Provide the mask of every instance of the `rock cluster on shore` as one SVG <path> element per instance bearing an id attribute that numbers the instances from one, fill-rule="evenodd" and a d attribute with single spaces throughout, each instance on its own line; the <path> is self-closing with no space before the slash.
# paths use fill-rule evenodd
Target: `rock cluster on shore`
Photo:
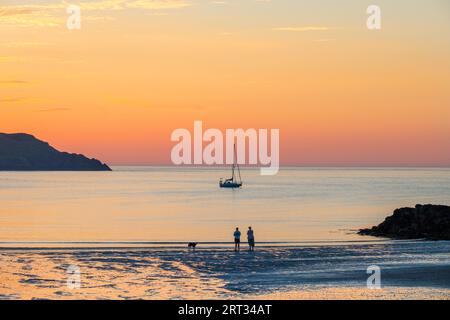
<path id="1" fill-rule="evenodd" d="M 408 207 L 396 209 L 392 215 L 386 218 L 384 222 L 369 229 L 361 229 L 358 233 L 362 235 L 367 235 L 381 237 L 385 237 L 397 239 L 420 239 L 443 240 L 450 240 L 450 207 L 442 205 L 422 205 L 418 204 L 413 208 Z"/>
<path id="2" fill-rule="evenodd" d="M 37 139 L 31 135 L 22 133 L 12 134 L 8 134 L 0 133 L 0 170 L 7 171 L 29 171 L 33 170 L 48 171 L 110 171 L 111 169 L 105 164 L 95 159 L 90 159 L 80 154 L 72 154 L 65 152 L 61 152 L 55 149 L 45 142 Z"/>

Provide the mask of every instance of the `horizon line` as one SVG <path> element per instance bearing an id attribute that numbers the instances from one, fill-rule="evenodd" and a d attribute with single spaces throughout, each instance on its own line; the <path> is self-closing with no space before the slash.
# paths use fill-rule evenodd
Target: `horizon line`
<path id="1" fill-rule="evenodd" d="M 334 164 L 316 164 L 318 165 L 310 164 L 289 164 L 285 165 L 280 165 L 279 168 L 450 168 L 450 164 L 446 165 L 393 165 L 387 165 L 369 164 L 371 165 L 357 164 L 342 165 Z M 226 164 L 220 165 L 185 165 L 163 164 L 107 164 L 108 166 L 121 167 L 162 167 L 185 168 L 225 168 L 230 166 Z M 243 164 L 239 164 L 242 168 L 253 169 L 259 169 L 268 166 L 249 165 Z"/>

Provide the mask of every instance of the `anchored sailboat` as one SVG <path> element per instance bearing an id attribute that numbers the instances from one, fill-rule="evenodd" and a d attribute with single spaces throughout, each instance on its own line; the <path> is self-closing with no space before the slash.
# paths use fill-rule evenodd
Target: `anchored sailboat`
<path id="1" fill-rule="evenodd" d="M 242 185 L 242 181 L 239 166 L 237 162 L 236 149 L 236 145 L 234 144 L 234 159 L 232 167 L 232 177 L 223 181 L 221 177 L 219 184 L 221 188 L 240 188 Z M 236 167 L 237 168 L 239 180 L 238 180 L 236 176 L 235 171 Z"/>

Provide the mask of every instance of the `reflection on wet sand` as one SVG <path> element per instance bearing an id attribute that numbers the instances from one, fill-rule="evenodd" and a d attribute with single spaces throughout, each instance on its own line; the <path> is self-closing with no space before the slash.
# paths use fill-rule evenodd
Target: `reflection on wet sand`
<path id="1" fill-rule="evenodd" d="M 450 299 L 450 271 L 449 242 L 425 242 L 417 241 L 379 244 L 297 247 L 260 247 L 254 252 L 234 253 L 230 248 L 201 248 L 195 251 L 177 248 L 56 248 L 50 249 L 22 248 L 0 248 L 0 299 L 245 299 Z M 375 290 L 366 288 L 367 265 L 379 265 L 382 271 L 382 290 Z M 68 276 L 67 270 L 71 265 L 80 269 L 80 287 L 71 289 L 67 284 Z"/>
<path id="2" fill-rule="evenodd" d="M 178 299 L 185 299 L 205 297 L 218 297 L 227 295 L 227 290 L 223 289 L 224 283 L 220 279 L 207 277 L 197 272 L 181 262 L 175 261 L 170 262 L 150 257 L 139 257 L 139 261 L 128 254 L 125 256 L 120 254 L 107 252 L 89 253 L 55 253 L 30 252 L 26 253 L 2 253 L 0 257 L 2 267 L 1 269 L 0 298 L 8 299 Z M 79 267 L 81 271 L 81 287 L 72 289 L 67 286 L 67 268 L 71 264 Z"/>

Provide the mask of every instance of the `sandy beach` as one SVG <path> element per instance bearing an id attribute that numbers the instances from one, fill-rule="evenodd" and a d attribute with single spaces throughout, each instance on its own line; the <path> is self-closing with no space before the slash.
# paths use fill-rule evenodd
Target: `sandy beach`
<path id="1" fill-rule="evenodd" d="M 0 278 L 0 299 L 7 299 L 304 299 L 450 299 L 450 242 L 400 241 L 381 244 L 354 244 L 294 247 L 273 246 L 259 247 L 253 254 L 244 250 L 238 253 L 223 247 L 198 248 L 195 252 L 184 248 L 6 248 L 0 250 L 1 273 Z M 381 268 L 381 289 L 367 289 L 367 268 L 372 264 Z M 80 270 L 80 287 L 71 288 L 67 282 L 71 275 L 66 272 L 71 265 Z"/>

